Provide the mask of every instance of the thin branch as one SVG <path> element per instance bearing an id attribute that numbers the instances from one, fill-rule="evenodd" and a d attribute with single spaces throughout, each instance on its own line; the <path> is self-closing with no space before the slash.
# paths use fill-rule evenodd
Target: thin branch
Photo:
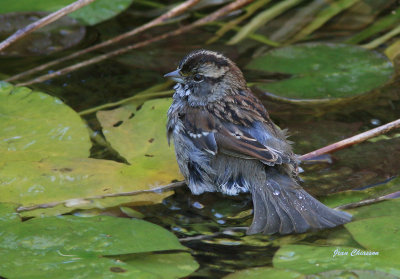
<path id="1" fill-rule="evenodd" d="M 8 78 L 4 81 L 12 81 L 17 80 L 48 68 L 61 63 L 65 61 L 70 60 L 77 57 L 95 50 L 120 42 L 120 41 L 133 36 L 137 34 L 160 24 L 167 20 L 180 14 L 199 2 L 201 0 L 188 0 L 172 9 L 166 13 L 153 20 L 146 24 L 127 32 L 117 36 L 113 38 L 98 44 L 76 52 L 72 54 L 49 62 Z"/>
<path id="2" fill-rule="evenodd" d="M 21 206 L 17 208 L 17 212 L 28 211 L 42 208 L 52 208 L 58 205 L 63 204 L 67 204 L 73 202 L 74 204 L 76 200 L 86 201 L 96 199 L 101 199 L 109 197 L 113 197 L 132 196 L 145 193 L 161 193 L 175 189 L 187 184 L 183 181 L 177 181 L 179 182 L 174 182 L 167 185 L 161 186 L 154 188 L 146 190 L 133 191 L 129 192 L 122 192 L 100 195 L 90 197 L 74 199 L 67 200 L 34 205 L 32 206 Z"/>
<path id="3" fill-rule="evenodd" d="M 96 0 L 79 0 L 75 2 L 41 19 L 32 23 L 25 27 L 18 30 L 12 35 L 2 42 L 0 44 L 0 52 L 6 48 L 16 41 L 22 38 L 36 30 L 45 26 L 72 12 L 73 12 L 89 4 Z"/>
<path id="4" fill-rule="evenodd" d="M 369 139 L 388 132 L 396 128 L 400 128 L 400 119 L 394 121 L 378 127 L 359 134 L 341 141 L 332 144 L 311 152 L 303 155 L 298 158 L 301 160 L 305 160 L 309 159 L 325 154 L 337 151 L 350 146 L 360 143 Z"/>
<path id="5" fill-rule="evenodd" d="M 145 41 L 138 43 L 122 48 L 113 51 L 73 65 L 64 68 L 53 73 L 44 75 L 28 81 L 16 85 L 19 86 L 24 86 L 42 82 L 48 80 L 52 78 L 61 76 L 84 67 L 97 63 L 115 56 L 120 55 L 135 49 L 146 46 L 150 44 L 164 39 L 182 34 L 192 30 L 197 27 L 213 21 L 233 11 L 238 9 L 243 6 L 254 1 L 255 0 L 236 0 L 211 14 L 179 29 L 166 33 Z"/>
<path id="6" fill-rule="evenodd" d="M 387 195 L 376 198 L 364 200 L 335 207 L 335 209 L 342 210 L 346 209 L 350 209 L 359 207 L 376 203 L 383 201 L 399 198 L 400 194 L 400 191 L 396 191 L 398 192 L 391 193 Z"/>

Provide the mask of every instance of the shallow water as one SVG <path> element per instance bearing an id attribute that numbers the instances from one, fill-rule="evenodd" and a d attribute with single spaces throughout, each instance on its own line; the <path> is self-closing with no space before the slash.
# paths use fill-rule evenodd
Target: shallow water
<path id="1" fill-rule="evenodd" d="M 182 243 L 192 249 L 192 253 L 202 267 L 189 278 L 219 278 L 231 272 L 251 267 L 272 265 L 272 257 L 282 243 L 329 244 L 340 238 L 341 228 L 305 234 L 281 237 L 256 235 L 246 236 L 244 227 L 251 223 L 251 201 L 248 196 L 226 197 L 219 194 L 191 195 L 188 189 L 178 189 L 174 195 L 166 199 L 163 204 L 136 208 L 146 215 L 145 219 L 160 225 L 172 231 L 181 239 Z M 53 80 L 31 86 L 33 88 L 59 97 L 75 110 L 79 111 L 99 105 L 127 98 L 153 85 L 164 82 L 162 75 L 175 68 L 180 58 L 190 50 L 205 47 L 223 52 L 237 62 L 241 68 L 249 61 L 252 54 L 260 49 L 260 45 L 250 41 L 234 46 L 226 46 L 220 43 L 206 46 L 202 43 L 216 31 L 210 26 L 189 34 L 155 44 L 80 70 Z M 300 106 L 270 101 L 261 93 L 257 93 L 264 103 L 274 121 L 282 128 L 288 128 L 294 151 L 299 155 L 396 119 L 400 118 L 400 82 L 397 75 L 392 82 L 370 96 L 356 103 L 328 106 Z M 302 164 L 304 171 L 301 176 L 304 181 L 303 186 L 308 192 L 318 197 L 344 190 L 365 188 L 382 183 L 400 173 L 400 138 L 395 131 L 383 137 L 340 151 L 324 158 L 323 162 Z M 1 58 L 0 72 L 11 75 L 95 43 L 143 23 L 146 19 L 133 16 L 133 12 L 139 7 L 134 5 L 128 11 L 109 21 L 90 28 L 86 40 L 73 49 L 44 57 L 15 57 Z M 338 40 L 333 35 L 342 32 L 350 34 L 355 30 L 343 28 L 345 19 L 341 16 L 319 31 L 314 37 L 314 41 L 333 41 Z M 92 156 L 97 158 L 116 159 L 109 151 L 97 145 L 92 151 Z M 100 128 L 93 114 L 84 118 L 95 131 Z M 150 31 L 136 38 L 135 42 L 155 35 Z M 157 33 L 178 27 L 174 25 L 159 28 L 153 33 Z M 244 71 L 245 75 L 251 83 L 251 71 Z"/>

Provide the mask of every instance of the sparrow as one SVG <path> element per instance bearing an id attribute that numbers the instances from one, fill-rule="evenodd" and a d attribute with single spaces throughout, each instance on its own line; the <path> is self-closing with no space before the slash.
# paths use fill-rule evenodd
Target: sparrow
<path id="1" fill-rule="evenodd" d="M 261 233 L 266 234 L 281 234 L 302 233 L 311 230 L 330 228 L 349 222 L 352 216 L 347 213 L 329 208 L 308 194 L 300 185 L 297 171 L 299 162 L 287 139 L 286 133 L 273 123 L 264 107 L 247 86 L 242 72 L 230 59 L 219 53 L 207 50 L 195 50 L 184 57 L 176 70 L 165 75 L 175 81 L 173 101 L 168 111 L 167 132 L 168 142 L 173 139 L 177 162 L 191 192 L 196 195 L 206 192 L 220 192 L 226 195 L 236 195 L 249 192 L 252 196 L 254 217 L 251 226 L 247 229 L 247 234 Z"/>

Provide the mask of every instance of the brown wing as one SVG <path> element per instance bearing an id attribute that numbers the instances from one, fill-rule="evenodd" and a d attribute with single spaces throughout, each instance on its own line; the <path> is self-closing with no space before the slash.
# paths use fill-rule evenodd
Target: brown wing
<path id="1" fill-rule="evenodd" d="M 197 147 L 214 155 L 218 152 L 245 159 L 256 159 L 268 165 L 287 163 L 291 162 L 291 150 L 284 137 L 275 127 L 269 118 L 264 108 L 257 100 L 255 104 L 258 106 L 250 110 L 250 105 L 255 103 L 248 96 L 237 96 L 232 100 L 228 99 L 224 102 L 214 103 L 206 108 L 189 108 L 182 119 L 187 135 Z M 259 127 L 253 126 L 256 122 Z"/>

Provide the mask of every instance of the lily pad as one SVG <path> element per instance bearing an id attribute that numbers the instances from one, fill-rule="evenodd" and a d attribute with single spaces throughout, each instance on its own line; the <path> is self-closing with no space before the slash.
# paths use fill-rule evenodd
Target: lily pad
<path id="1" fill-rule="evenodd" d="M 74 216 L 36 218 L 23 222 L 0 220 L 0 258 L 5 258 L 9 260 L 0 262 L 0 275 L 9 278 L 42 278 L 47 275 L 53 278 L 119 278 L 122 274 L 130 278 L 175 278 L 187 276 L 199 267 L 198 265 L 188 253 L 181 253 L 171 252 L 171 250 L 186 250 L 174 235 L 163 228 L 142 220 L 101 216 L 83 218 Z M 153 254 L 149 252 L 163 252 L 163 254 Z M 170 264 L 175 260 L 180 264 Z M 0 203 L 0 208 L 4 207 Z"/>
<path id="2" fill-rule="evenodd" d="M 268 83 L 257 83 L 256 86 L 267 91 L 275 98 L 288 100 L 293 99 L 325 101 L 337 98 L 344 98 L 356 96 L 370 91 L 384 84 L 390 79 L 394 72 L 392 63 L 382 55 L 376 52 L 366 50 L 360 47 L 350 45 L 336 44 L 312 43 L 308 44 L 294 45 L 272 50 L 266 54 L 251 61 L 247 66 L 248 69 L 291 74 L 291 78 L 280 81 Z"/>
<path id="3" fill-rule="evenodd" d="M 390 274 L 396 276 L 400 276 L 400 266 L 398 262 L 400 255 L 400 241 L 398 233 L 400 229 L 400 220 L 398 214 L 399 200 L 391 200 L 355 209 L 350 213 L 354 213 L 354 221 L 344 225 L 356 243 L 350 246 L 330 246 L 285 245 L 280 248 L 275 255 L 273 261 L 274 267 L 291 270 L 307 274 L 311 274 L 336 270 L 363 270 L 369 272 L 373 270 Z"/>
<path id="4" fill-rule="evenodd" d="M 376 198 L 381 197 L 400 190 L 400 178 L 398 177 L 393 179 L 386 183 L 362 190 L 351 190 L 340 192 L 325 196 L 321 197 L 320 201 L 330 207 L 334 207 L 363 200 Z M 358 215 L 366 217 L 379 216 L 396 215 L 389 208 L 376 211 L 377 210 L 370 210 L 371 207 L 385 207 L 386 202 L 381 203 L 355 209 L 352 210 L 358 217 Z M 395 204 L 397 201 L 390 201 Z"/>
<path id="5" fill-rule="evenodd" d="M 238 271 L 223 278 L 226 279 L 242 279 L 240 278 L 257 279 L 279 278 L 284 279 L 303 279 L 307 278 L 320 279 L 325 279 L 350 278 L 354 278 L 373 279 L 377 278 L 388 279 L 397 279 L 398 277 L 387 273 L 373 270 L 335 270 L 314 274 L 307 276 L 301 273 L 295 272 L 294 271 L 275 268 L 265 267 L 259 268 L 254 268 Z"/>
<path id="6" fill-rule="evenodd" d="M 400 217 L 396 216 L 383 216 L 385 217 L 370 218 L 357 221 L 344 225 L 350 232 L 355 240 L 363 246 L 370 250 L 376 251 L 380 251 L 384 254 L 393 256 L 393 258 L 400 259 L 400 236 L 399 232 L 400 228 Z M 382 228 L 384 228 L 385 234 L 382 233 Z"/>
<path id="7" fill-rule="evenodd" d="M 10 83 L 0 82 L 0 148 L 2 155 L 0 159 L 0 165 L 16 161 L 22 161 L 37 162 L 43 159 L 51 157 L 63 158 L 80 157 L 88 157 L 91 144 L 85 123 L 81 119 L 72 109 L 67 106 L 59 99 L 40 92 L 34 92 L 28 88 L 24 87 L 13 87 Z"/>
<path id="8" fill-rule="evenodd" d="M 231 274 L 223 278 L 226 279 L 240 279 L 244 278 L 249 279 L 267 279 L 272 278 L 270 279 L 276 278 L 289 279 L 304 278 L 303 274 L 296 272 L 293 271 L 274 268 L 266 267 L 262 267 L 258 268 L 254 268 L 242 270 Z"/>
<path id="9" fill-rule="evenodd" d="M 156 100 L 144 105 L 134 116 L 129 113 L 127 126 L 132 128 L 131 133 L 122 133 L 123 140 L 131 149 L 128 156 L 130 165 L 113 161 L 88 158 L 91 145 L 86 126 L 80 117 L 71 109 L 58 99 L 40 92 L 33 92 L 27 88 L 14 87 L 9 83 L 0 82 L 0 151 L 4 155 L 0 159 L 0 202 L 12 202 L 20 204 L 19 211 L 24 211 L 23 216 L 54 215 L 71 211 L 77 208 L 101 208 L 127 204 L 141 205 L 159 203 L 173 192 L 155 193 L 164 186 L 181 177 L 175 159 L 172 148 L 168 148 L 165 132 L 165 121 L 161 120 L 166 114 L 169 100 Z M 131 139 L 135 144 L 128 145 Z"/>
<path id="10" fill-rule="evenodd" d="M 287 245 L 279 249 L 274 256 L 273 261 L 273 266 L 282 269 L 286 269 L 306 274 L 312 274 L 334 270 L 365 270 L 385 272 L 396 276 L 400 276 L 400 268 L 397 259 L 380 251 L 379 255 L 356 255 L 357 253 L 368 252 L 368 250 L 352 247 L 338 246 L 332 247 L 297 245 Z M 344 254 L 335 256 L 335 251 L 342 253 Z"/>
<path id="11" fill-rule="evenodd" d="M 166 113 L 172 101 L 170 98 L 151 100 L 144 103 L 143 106 L 128 105 L 111 111 L 101 111 L 97 113 L 97 117 L 102 126 L 104 134 L 107 140 L 115 150 L 132 165 L 129 169 L 136 170 L 140 169 L 143 173 L 136 172 L 136 179 L 139 177 L 157 177 L 159 181 L 159 185 L 164 185 L 174 180 L 181 180 L 183 179 L 176 161 L 173 147 L 168 145 L 165 132 L 166 122 Z"/>
<path id="12" fill-rule="evenodd" d="M 93 25 L 103 21 L 109 19 L 128 8 L 133 1 L 134 0 L 116 0 L 112 1 L 104 0 L 96 0 L 96 1 L 70 14 L 69 16 L 74 18 L 86 25 Z M 21 0 L 17 1 L 12 1 L 0 6 L 0 14 L 6 13 L 17 12 L 49 11 L 52 12 L 62 8 L 76 1 L 73 0 L 42 0 L 38 1 L 34 0 Z"/>

